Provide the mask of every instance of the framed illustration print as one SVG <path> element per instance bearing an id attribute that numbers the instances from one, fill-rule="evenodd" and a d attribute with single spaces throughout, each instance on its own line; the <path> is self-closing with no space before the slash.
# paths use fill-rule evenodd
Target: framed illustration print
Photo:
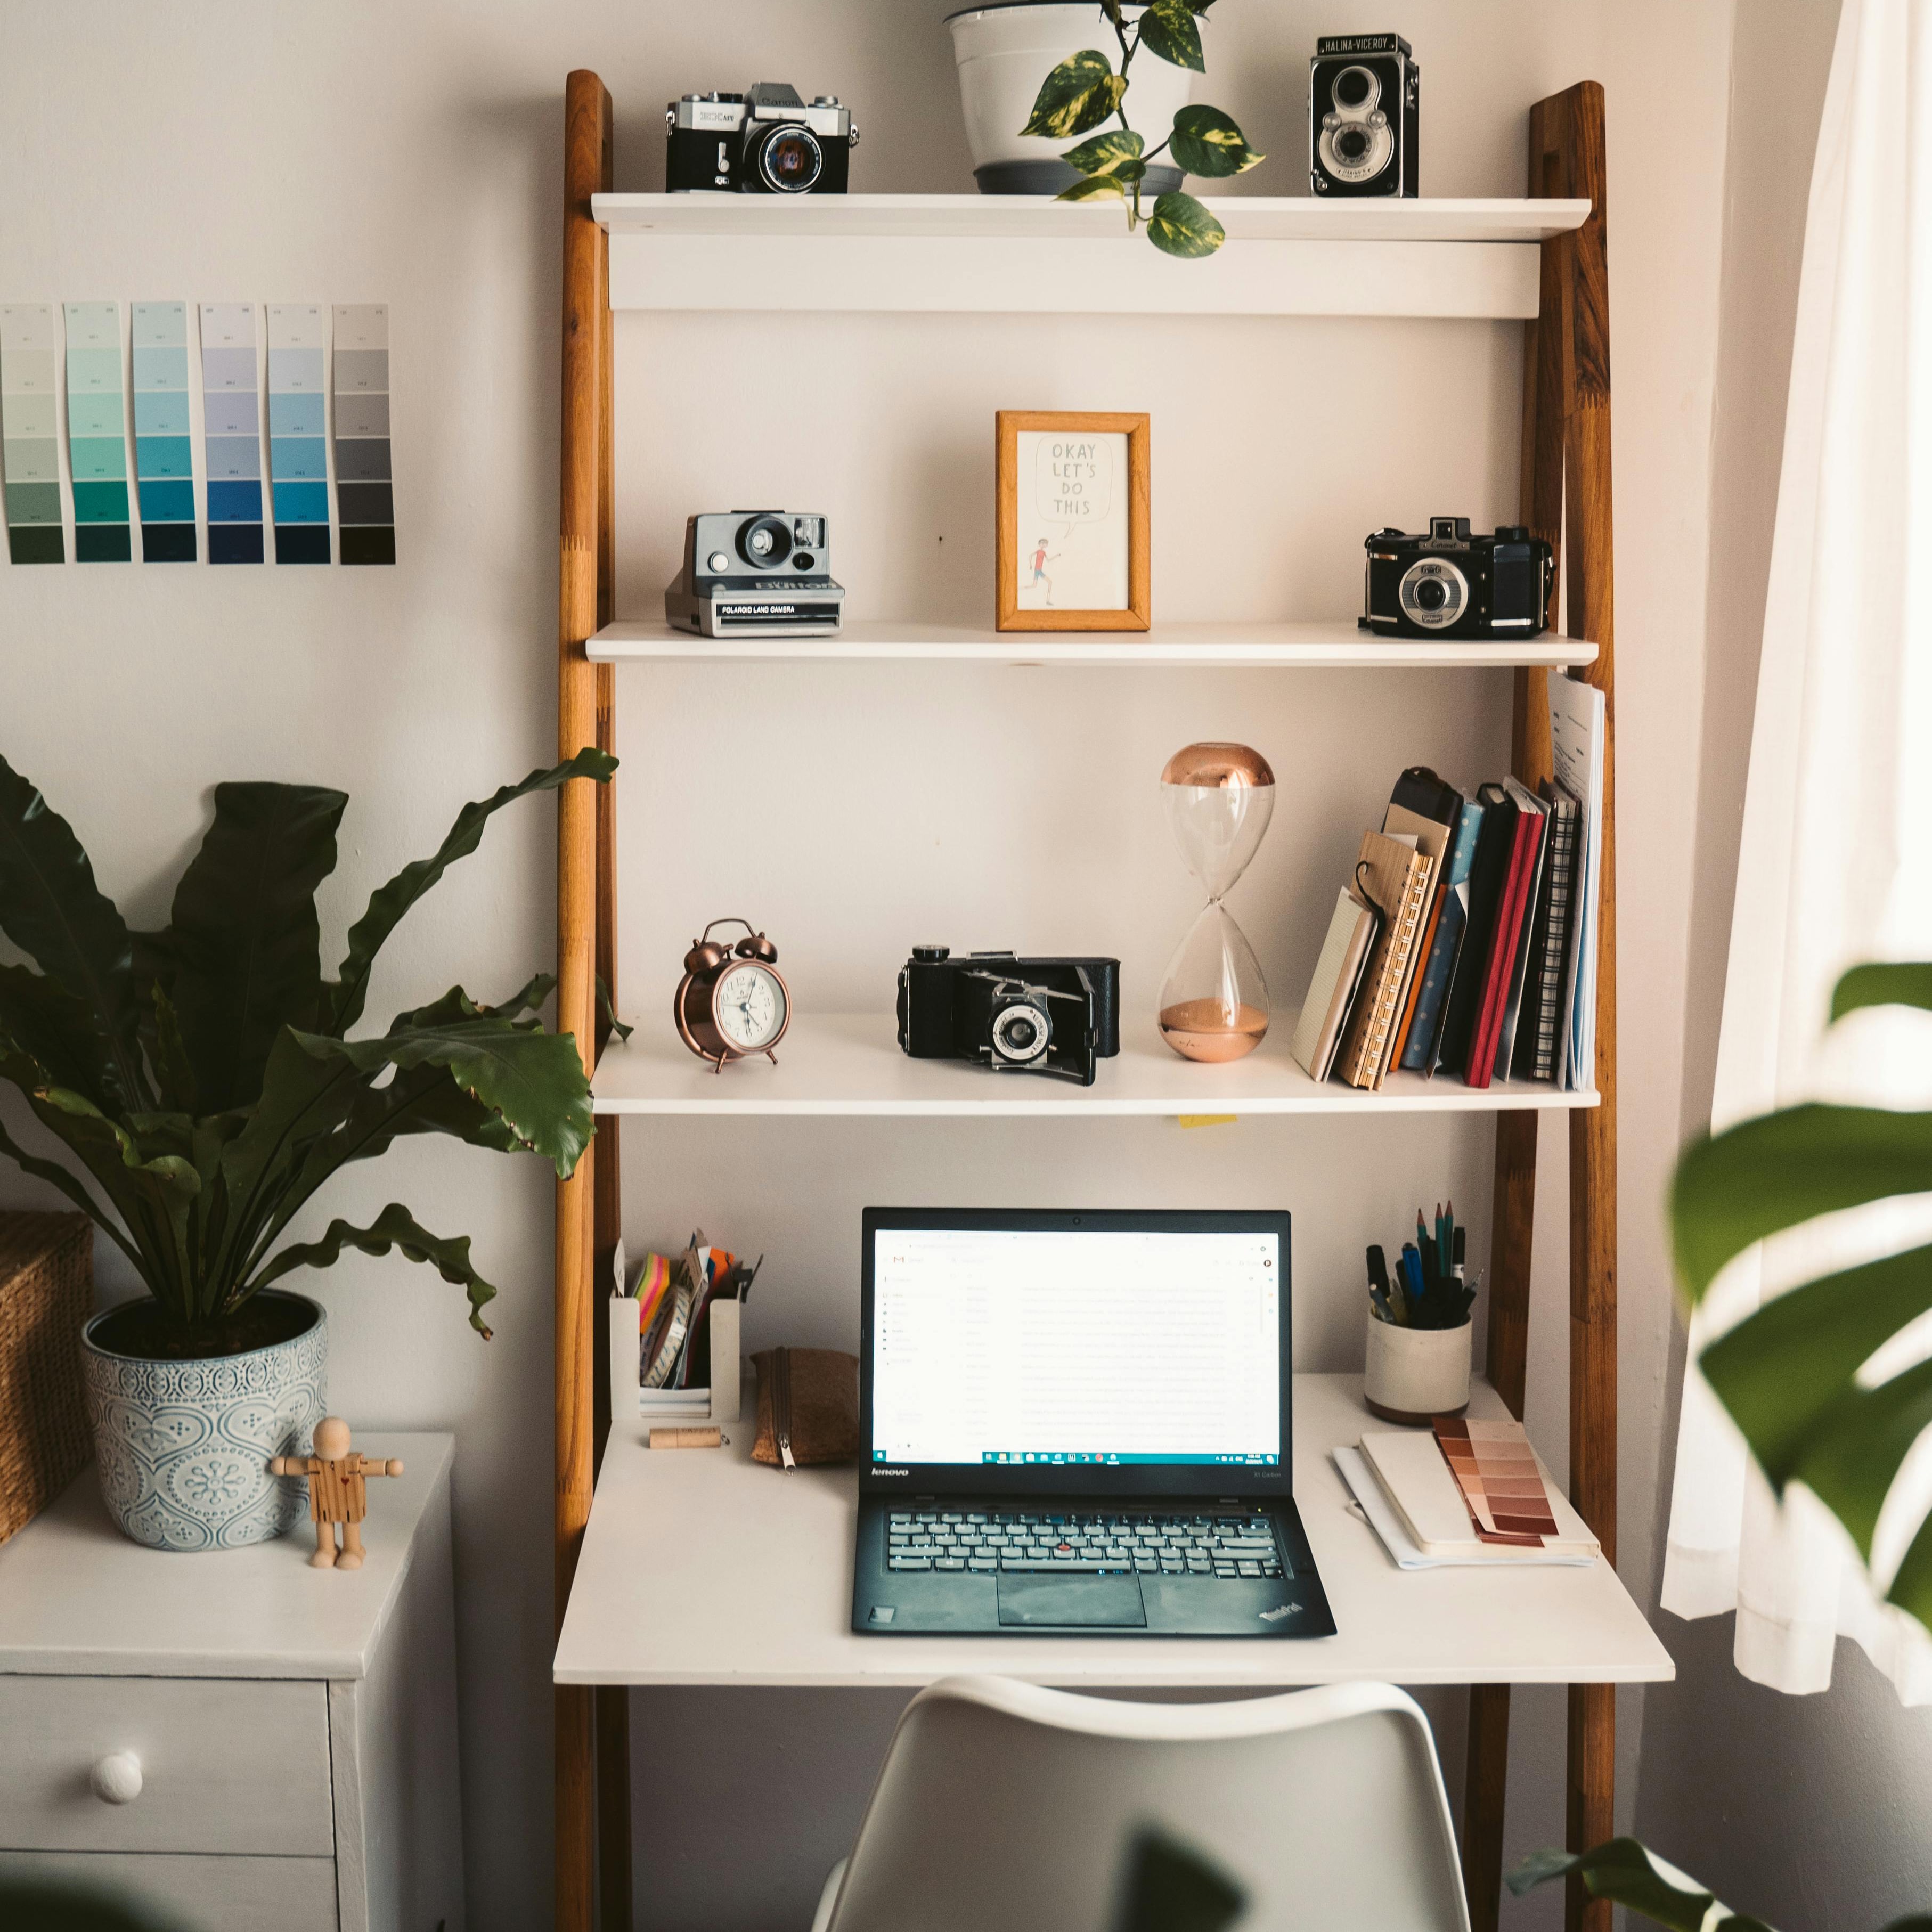
<path id="1" fill-rule="evenodd" d="M 1000 411 L 996 416 L 996 623 L 999 631 L 1146 631 L 1150 626 L 1149 520 L 1149 417 L 1144 413 L 1085 413 Z"/>

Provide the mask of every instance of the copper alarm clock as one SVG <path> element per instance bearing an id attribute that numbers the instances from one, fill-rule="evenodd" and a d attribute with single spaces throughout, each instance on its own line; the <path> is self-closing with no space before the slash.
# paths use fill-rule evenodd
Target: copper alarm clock
<path id="1" fill-rule="evenodd" d="M 776 947 L 742 918 L 712 921 L 684 958 L 685 972 L 674 995 L 674 1014 L 680 1036 L 689 1050 L 721 1071 L 724 1064 L 763 1052 L 776 1064 L 775 1047 L 784 1034 L 789 1020 L 789 991 L 776 968 Z M 743 925 L 747 935 L 731 947 L 712 941 L 710 935 L 717 925 Z"/>

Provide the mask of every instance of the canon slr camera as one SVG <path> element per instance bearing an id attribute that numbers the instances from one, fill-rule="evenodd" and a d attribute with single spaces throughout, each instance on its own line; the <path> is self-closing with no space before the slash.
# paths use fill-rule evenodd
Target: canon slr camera
<path id="1" fill-rule="evenodd" d="M 830 575 L 826 520 L 822 516 L 768 510 L 692 515 L 687 521 L 682 569 L 664 593 L 666 620 L 673 627 L 712 638 L 730 635 L 820 637 L 838 634 L 845 590 Z"/>
<path id="2" fill-rule="evenodd" d="M 966 1060 L 1000 1072 L 1034 1072 L 1093 1084 L 1099 1059 L 1118 1055 L 1119 962 L 1112 958 L 1020 958 L 1010 952 L 980 952 L 955 958 L 944 946 L 916 946 L 898 977 L 898 1042 L 910 1058 Z"/>
<path id="3" fill-rule="evenodd" d="M 1544 629 L 1552 582 L 1552 548 L 1522 526 L 1500 526 L 1492 536 L 1472 533 L 1467 518 L 1432 516 L 1426 537 L 1384 529 L 1366 538 L 1365 608 L 1360 626 L 1385 635 L 1439 639 L 1534 637 Z"/>
<path id="4" fill-rule="evenodd" d="M 1418 194 L 1419 69 L 1405 40 L 1393 32 L 1322 38 L 1310 65 L 1310 188 L 1317 196 L 1414 196 Z"/>
<path id="5" fill-rule="evenodd" d="M 808 106 L 788 83 L 760 82 L 744 93 L 689 94 L 668 106 L 667 190 L 671 192 L 711 191 L 785 194 L 848 192 L 850 152 L 860 137 L 848 111 L 834 96 L 818 96 Z"/>

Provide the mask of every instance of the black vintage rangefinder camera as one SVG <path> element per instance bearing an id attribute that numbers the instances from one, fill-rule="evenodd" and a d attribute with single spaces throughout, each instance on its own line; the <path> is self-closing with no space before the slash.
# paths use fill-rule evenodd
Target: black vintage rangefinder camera
<path id="1" fill-rule="evenodd" d="M 833 96 L 818 96 L 808 105 L 790 84 L 764 82 L 742 93 L 689 94 L 668 106 L 667 191 L 843 194 L 848 193 L 850 149 L 859 137 L 848 110 Z"/>
<path id="2" fill-rule="evenodd" d="M 918 946 L 899 974 L 897 1037 L 903 1051 L 913 1058 L 964 1059 L 998 1070 L 1037 1072 L 1093 1084 L 1098 1059 L 1118 1054 L 1118 960 L 1109 958 L 1021 958 L 1010 952 L 985 952 L 953 958 L 944 946 Z"/>
<path id="3" fill-rule="evenodd" d="M 1385 635 L 1437 639 L 1530 638 L 1544 630 L 1552 581 L 1552 547 L 1522 526 L 1500 526 L 1492 536 L 1472 534 L 1468 518 L 1432 516 L 1428 536 L 1411 536 L 1388 528 L 1366 538 L 1365 610 L 1359 626 Z"/>

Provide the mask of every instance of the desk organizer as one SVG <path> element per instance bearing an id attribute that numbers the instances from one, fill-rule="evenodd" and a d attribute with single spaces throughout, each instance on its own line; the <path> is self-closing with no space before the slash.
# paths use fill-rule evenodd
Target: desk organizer
<path id="1" fill-rule="evenodd" d="M 642 1344 L 637 1302 L 627 1282 L 620 1291 L 614 1262 L 608 1301 L 610 1414 L 614 1424 L 635 1418 L 646 1425 L 736 1421 L 740 1415 L 740 1304 L 735 1300 L 713 1301 L 708 1312 L 712 1386 L 703 1388 L 646 1390 L 641 1386 Z"/>

